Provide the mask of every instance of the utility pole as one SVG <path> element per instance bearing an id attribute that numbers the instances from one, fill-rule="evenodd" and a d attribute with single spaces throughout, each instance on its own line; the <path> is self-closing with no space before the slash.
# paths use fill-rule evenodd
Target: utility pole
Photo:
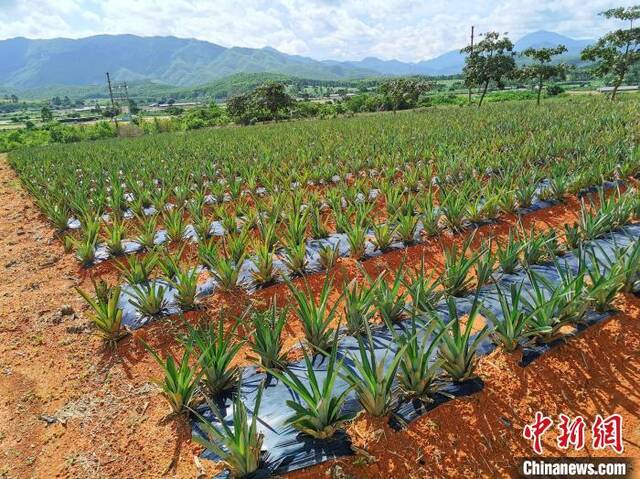
<path id="1" fill-rule="evenodd" d="M 114 99 L 111 81 L 109 72 L 106 72 L 106 76 L 108 85 L 109 93 L 112 107 L 112 111 L 114 114 L 113 118 L 115 123 L 116 129 L 118 129 L 117 113 L 116 104 Z"/>
<path id="2" fill-rule="evenodd" d="M 471 44 L 471 50 L 470 55 L 473 55 L 474 39 L 474 27 L 472 24 L 471 31 L 471 41 L 470 46 Z M 468 95 L 468 101 L 469 105 L 471 104 L 471 100 L 472 92 L 471 86 L 469 86 Z"/>

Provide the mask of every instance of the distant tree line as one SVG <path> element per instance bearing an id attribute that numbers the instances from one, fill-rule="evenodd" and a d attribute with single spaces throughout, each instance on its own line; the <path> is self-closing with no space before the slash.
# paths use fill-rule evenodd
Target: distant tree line
<path id="1" fill-rule="evenodd" d="M 91 125 L 85 125 L 81 126 L 64 124 L 56 121 L 52 121 L 36 128 L 30 121 L 27 125 L 28 128 L 0 131 L 0 152 L 10 151 L 21 147 L 38 146 L 42 146 L 53 143 L 71 143 L 88 140 L 96 140 L 116 137 L 118 133 L 115 127 L 112 123 L 105 121 L 101 121 Z"/>

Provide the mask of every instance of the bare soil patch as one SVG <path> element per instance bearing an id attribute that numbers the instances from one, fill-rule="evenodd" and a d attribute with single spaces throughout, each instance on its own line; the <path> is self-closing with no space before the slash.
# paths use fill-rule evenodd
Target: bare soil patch
<path id="1" fill-rule="evenodd" d="M 2 276 L 0 293 L 0 477 L 14 478 L 35 477 L 196 477 L 198 471 L 193 457 L 198 451 L 190 442 L 190 427 L 183 419 L 167 417 L 168 408 L 149 379 L 157 373 L 149 357 L 141 355 L 135 364 L 104 349 L 86 319 L 84 304 L 73 288 L 78 284 L 78 264 L 72 256 L 66 255 L 52 228 L 46 223 L 4 158 L 0 158 L 0 269 Z M 73 314 L 61 314 L 64 305 L 72 306 Z"/>

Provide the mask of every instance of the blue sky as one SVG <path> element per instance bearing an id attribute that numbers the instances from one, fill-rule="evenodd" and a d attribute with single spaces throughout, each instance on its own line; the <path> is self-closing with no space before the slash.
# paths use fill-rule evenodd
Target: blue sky
<path id="1" fill-rule="evenodd" d="M 414 61 L 430 58 L 447 51 L 464 46 L 471 24 L 476 25 L 478 31 L 496 30 L 509 33 L 513 40 L 535 30 L 545 29 L 578 38 L 594 38 L 615 27 L 616 23 L 597 16 L 598 12 L 611 7 L 632 5 L 638 1 L 572 0 L 478 0 L 474 1 L 452 0 L 419 1 L 415 0 L 185 0 L 0 0 L 0 38 L 23 36 L 31 38 L 80 37 L 103 33 L 129 33 L 141 35 L 169 35 L 202 39 L 226 46 L 262 47 L 271 46 L 286 53 L 303 55 L 319 59 L 357 60 L 367 56 Z"/>

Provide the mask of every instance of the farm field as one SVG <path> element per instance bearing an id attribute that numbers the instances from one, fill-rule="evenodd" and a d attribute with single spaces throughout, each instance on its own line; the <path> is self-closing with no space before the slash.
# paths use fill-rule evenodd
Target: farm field
<path id="1" fill-rule="evenodd" d="M 253 458 L 260 466 L 287 477 L 453 477 L 515 475 L 520 457 L 532 455 L 522 430 L 538 410 L 552 416 L 623 415 L 625 457 L 639 458 L 640 304 L 640 198 L 637 179 L 640 174 L 640 100 L 633 94 L 613 103 L 591 95 L 558 99 L 537 108 L 532 102 L 506 102 L 477 108 L 455 107 L 180 133 L 20 150 L 1 159 L 0 180 L 2 195 L 0 253 L 7 288 L 1 298 L 0 389 L 6 399 L 0 415 L 0 473 L 7 477 L 38 476 L 46 471 L 62 477 L 209 477 L 224 465 L 206 458 L 225 440 L 214 410 L 240 426 L 257 415 L 265 454 Z M 563 451 L 550 435 L 543 443 L 545 455 L 615 456 L 611 450 Z M 328 388 L 305 392 L 310 376 Z"/>

